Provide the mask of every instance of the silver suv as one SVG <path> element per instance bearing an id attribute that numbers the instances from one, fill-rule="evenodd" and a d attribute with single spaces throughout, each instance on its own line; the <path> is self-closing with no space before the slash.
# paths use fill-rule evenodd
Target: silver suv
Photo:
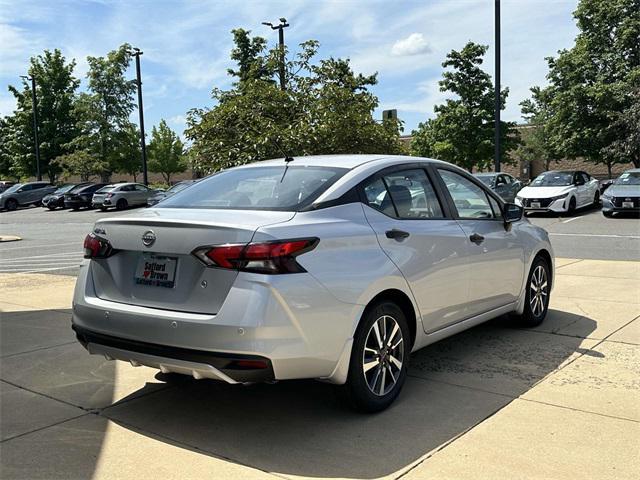
<path id="1" fill-rule="evenodd" d="M 93 207 L 99 208 L 104 211 L 111 207 L 121 210 L 131 206 L 135 206 L 146 205 L 148 198 L 156 194 L 158 190 L 151 189 L 142 184 L 134 183 L 123 183 L 119 184 L 111 184 L 104 187 L 99 190 L 93 195 L 92 202 Z"/>
<path id="2" fill-rule="evenodd" d="M 58 188 L 46 182 L 31 182 L 27 183 L 21 183 L 14 185 L 3 192 L 0 196 L 0 209 L 6 209 L 10 211 L 15 210 L 20 206 L 35 205 L 41 204 L 43 197 L 53 192 Z"/>

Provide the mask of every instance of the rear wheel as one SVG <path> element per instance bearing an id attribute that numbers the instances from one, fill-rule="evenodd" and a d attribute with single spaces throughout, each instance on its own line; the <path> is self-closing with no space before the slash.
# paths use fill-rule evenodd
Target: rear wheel
<path id="1" fill-rule="evenodd" d="M 125 209 L 128 205 L 127 200 L 123 199 L 119 199 L 116 204 L 116 209 L 121 210 Z"/>
<path id="2" fill-rule="evenodd" d="M 523 313 L 518 316 L 518 323 L 524 327 L 534 327 L 540 325 L 545 319 L 548 309 L 551 283 L 550 268 L 547 261 L 539 255 L 534 261 L 529 274 L 526 287 L 525 303 Z"/>
<path id="3" fill-rule="evenodd" d="M 102 206 L 101 205 L 100 210 L 104 212 L 107 211 L 107 207 Z"/>
<path id="4" fill-rule="evenodd" d="M 48 207 L 47 205 L 48 209 L 54 211 L 52 210 L 56 210 L 57 207 L 54 205 L 48 205 Z"/>
<path id="5" fill-rule="evenodd" d="M 602 213 L 604 217 L 611 218 L 613 215 L 613 213 L 609 211 L 603 211 Z"/>
<path id="6" fill-rule="evenodd" d="M 407 363 L 410 351 L 410 334 L 405 315 L 395 303 L 388 301 L 381 301 L 367 309 L 358 328 L 354 339 L 347 382 L 338 388 L 339 393 L 343 400 L 357 410 L 367 412 L 376 412 L 387 408 L 397 397 L 405 381 L 407 372 Z"/>
<path id="7" fill-rule="evenodd" d="M 18 206 L 18 202 L 14 199 L 8 199 L 5 204 L 6 209 L 10 211 L 12 211 L 16 210 Z"/>

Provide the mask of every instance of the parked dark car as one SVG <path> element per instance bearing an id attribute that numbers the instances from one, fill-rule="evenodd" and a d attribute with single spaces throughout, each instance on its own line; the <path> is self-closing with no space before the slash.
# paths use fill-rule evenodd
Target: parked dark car
<path id="1" fill-rule="evenodd" d="M 174 185 L 166 191 L 161 191 L 147 200 L 147 205 L 150 206 L 156 205 L 156 204 L 164 199 L 169 197 L 199 181 L 199 180 L 188 180 L 179 182 Z"/>
<path id="2" fill-rule="evenodd" d="M 94 193 L 105 186 L 105 183 L 90 183 L 74 189 L 64 195 L 64 206 L 73 210 L 77 210 L 81 208 L 92 208 L 92 198 Z"/>
<path id="3" fill-rule="evenodd" d="M 602 197 L 602 195 L 615 181 L 615 179 L 608 179 L 604 180 L 599 180 L 599 188 L 600 194 Z"/>
<path id="4" fill-rule="evenodd" d="M 88 184 L 88 182 L 77 184 L 73 183 L 65 184 L 61 186 L 54 192 L 43 197 L 42 202 L 43 207 L 47 207 L 51 210 L 54 210 L 58 208 L 65 208 L 64 201 L 64 195 L 67 193 L 73 192 L 75 189 L 80 188 Z"/>
<path id="5" fill-rule="evenodd" d="M 56 190 L 56 187 L 46 182 L 42 182 L 17 183 L 0 194 L 0 209 L 15 210 L 20 206 L 37 205 L 41 204 L 42 198 L 48 194 Z"/>
<path id="6" fill-rule="evenodd" d="M 16 182 L 10 181 L 0 181 L 0 193 L 4 192 L 5 191 L 12 186 L 16 184 Z"/>
<path id="7" fill-rule="evenodd" d="M 624 171 L 605 192 L 602 196 L 602 212 L 605 217 L 611 217 L 615 213 L 640 213 L 640 168 Z"/>
<path id="8" fill-rule="evenodd" d="M 473 175 L 494 191 L 504 200 L 511 203 L 515 201 L 516 194 L 523 188 L 523 184 L 518 180 L 510 175 L 505 173 L 480 173 Z"/>

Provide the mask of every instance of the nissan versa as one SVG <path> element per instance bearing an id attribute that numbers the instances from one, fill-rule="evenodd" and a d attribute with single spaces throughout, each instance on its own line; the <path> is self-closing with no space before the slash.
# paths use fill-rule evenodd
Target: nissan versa
<path id="1" fill-rule="evenodd" d="M 461 169 L 441 161 L 411 157 L 350 155 L 302 157 L 265 161 L 230 169 L 206 178 L 149 209 L 126 216 L 99 220 L 84 242 L 86 260 L 82 263 L 73 299 L 73 330 L 90 353 L 171 372 L 235 383 L 315 378 L 335 384 L 342 397 L 358 410 L 373 411 L 384 409 L 396 399 L 406 379 L 410 352 L 502 314 L 511 313 L 514 324 L 536 326 L 546 317 L 553 280 L 553 254 L 546 232 L 522 217 L 522 207 L 504 202 L 494 192 Z"/>

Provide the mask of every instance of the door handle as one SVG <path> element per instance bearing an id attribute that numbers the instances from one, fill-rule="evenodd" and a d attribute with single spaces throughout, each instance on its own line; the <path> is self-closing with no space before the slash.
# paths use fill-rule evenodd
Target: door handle
<path id="1" fill-rule="evenodd" d="M 385 232 L 386 237 L 390 239 L 402 240 L 410 236 L 409 232 L 404 231 L 396 229 L 392 229 Z"/>
<path id="2" fill-rule="evenodd" d="M 471 242 L 476 243 L 474 244 L 480 245 L 485 239 L 485 237 L 476 233 L 473 233 L 469 238 Z"/>

